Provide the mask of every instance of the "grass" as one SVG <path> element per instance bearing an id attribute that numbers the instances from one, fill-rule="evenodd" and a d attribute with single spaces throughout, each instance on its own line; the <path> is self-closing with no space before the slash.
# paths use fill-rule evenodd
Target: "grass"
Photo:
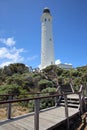
<path id="1" fill-rule="evenodd" d="M 11 117 L 14 117 L 22 115 L 29 113 L 29 108 L 24 107 L 17 105 L 19 104 L 15 104 L 13 105 L 12 106 L 11 113 Z M 0 120 L 4 120 L 7 119 L 7 109 L 8 109 L 7 105 L 0 105 Z"/>

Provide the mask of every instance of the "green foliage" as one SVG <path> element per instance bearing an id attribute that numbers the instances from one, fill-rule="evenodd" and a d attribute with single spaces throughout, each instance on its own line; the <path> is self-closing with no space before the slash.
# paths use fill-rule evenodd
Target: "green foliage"
<path id="1" fill-rule="evenodd" d="M 42 90 L 41 92 L 44 93 L 55 93 L 56 92 L 56 88 L 53 87 L 53 88 L 48 87 L 48 88 Z"/>
<path id="2" fill-rule="evenodd" d="M 11 85 L 1 85 L 0 88 L 0 94 L 20 94 L 20 90 L 19 89 L 20 87 L 15 84 Z"/>
<path id="3" fill-rule="evenodd" d="M 86 72 L 87 74 L 87 66 L 82 66 L 84 67 L 77 67 L 77 70 L 80 72 L 84 72 L 82 73 Z"/>
<path id="4" fill-rule="evenodd" d="M 57 66 L 55 65 L 51 65 L 49 66 L 44 69 L 43 70 L 43 71 L 48 73 L 49 72 L 53 70 L 56 70 Z"/>
<path id="5" fill-rule="evenodd" d="M 29 68 L 24 65 L 25 64 L 19 63 L 14 63 L 16 64 L 11 64 L 8 66 L 3 67 L 5 68 L 0 68 L 0 92 L 1 94 L 5 93 L 9 93 L 9 90 L 12 93 L 16 93 L 16 92 L 21 94 L 26 93 L 32 91 L 36 92 L 39 91 L 46 91 L 46 92 L 50 91 L 49 88 L 54 89 L 56 88 L 58 84 L 61 85 L 69 85 L 71 78 L 74 85 L 76 91 L 77 90 L 78 90 L 80 85 L 82 84 L 87 85 L 87 66 L 79 67 L 78 67 L 75 69 L 65 70 L 56 66 L 57 65 L 52 65 L 47 67 L 40 72 L 38 70 L 37 72 L 29 71 Z M 44 90 L 45 89 L 47 90 Z"/>
<path id="6" fill-rule="evenodd" d="M 62 75 L 63 78 L 68 77 L 70 77 L 70 71 L 68 70 L 63 70 Z"/>
<path id="7" fill-rule="evenodd" d="M 7 82 L 7 84 L 16 84 L 20 86 L 22 86 L 23 78 L 22 80 L 21 76 L 16 74 L 17 75 L 15 75 L 8 77 Z"/>
<path id="8" fill-rule="evenodd" d="M 40 109 L 42 109 L 54 106 L 55 102 L 55 98 L 51 98 L 45 99 L 46 98 L 40 100 Z M 56 88 L 52 88 L 48 87 L 48 88 L 42 90 L 41 92 L 43 93 L 42 96 L 43 96 L 44 93 L 44 96 L 46 96 L 50 94 L 54 94 L 56 92 Z"/>
<path id="9" fill-rule="evenodd" d="M 24 81 L 24 88 L 28 89 L 26 88 L 30 87 L 30 88 L 34 87 L 34 84 L 32 75 L 28 75 L 27 77 L 24 77 L 23 81 L 24 79 L 23 83 Z"/>
<path id="10" fill-rule="evenodd" d="M 28 66 L 27 68 L 24 64 L 20 63 L 16 63 L 14 64 L 10 64 L 9 66 L 5 66 L 3 70 L 3 73 L 8 76 L 11 76 L 16 73 L 21 74 L 23 74 L 25 72 L 29 72 Z"/>
<path id="11" fill-rule="evenodd" d="M 77 77 L 81 76 L 81 73 L 76 69 L 74 69 L 70 71 L 71 76 L 73 77 Z"/>
<path id="12" fill-rule="evenodd" d="M 41 90 L 48 87 L 53 87 L 53 85 L 52 81 L 49 81 L 45 79 L 43 79 L 39 81 L 38 84 L 38 85 L 40 89 Z"/>
<path id="13" fill-rule="evenodd" d="M 34 111 L 34 101 L 32 99 L 30 102 L 29 100 L 28 108 L 29 106 L 29 111 L 32 112 Z"/>
<path id="14" fill-rule="evenodd" d="M 82 76 L 82 81 L 85 83 L 83 84 L 87 84 L 87 73 L 84 73 Z"/>
<path id="15" fill-rule="evenodd" d="M 63 71 L 63 69 L 62 68 L 58 68 L 57 66 L 57 74 L 58 76 L 62 75 Z"/>

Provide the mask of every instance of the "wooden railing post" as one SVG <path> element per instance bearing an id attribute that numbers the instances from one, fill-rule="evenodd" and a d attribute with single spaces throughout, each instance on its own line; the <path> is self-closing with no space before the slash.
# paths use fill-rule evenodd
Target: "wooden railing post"
<path id="1" fill-rule="evenodd" d="M 82 97 L 83 101 L 82 99 L 83 106 L 82 104 L 83 108 L 83 112 L 86 112 L 86 103 L 85 96 L 85 92 L 86 90 L 84 86 L 82 92 Z"/>
<path id="2" fill-rule="evenodd" d="M 67 119 L 67 130 L 69 130 L 69 119 L 68 108 L 67 95 L 64 94 L 65 107 L 65 116 Z"/>
<path id="3" fill-rule="evenodd" d="M 39 130 L 39 99 L 35 99 L 35 107 L 34 105 L 35 109 L 34 122 L 34 130 Z"/>
<path id="4" fill-rule="evenodd" d="M 80 91 L 79 96 L 80 110 L 81 114 L 83 113 L 82 102 L 82 96 L 80 95 L 82 95 Z"/>
<path id="5" fill-rule="evenodd" d="M 11 103 L 8 104 L 8 105 L 7 118 L 10 119 L 11 119 Z M 8 100 L 12 100 L 12 96 L 10 94 Z"/>
<path id="6" fill-rule="evenodd" d="M 85 87 L 86 94 L 87 96 L 87 83 Z"/>

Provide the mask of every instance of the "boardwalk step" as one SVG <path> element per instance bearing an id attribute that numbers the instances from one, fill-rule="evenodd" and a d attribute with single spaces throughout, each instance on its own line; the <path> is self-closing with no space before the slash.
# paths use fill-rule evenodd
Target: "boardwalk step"
<path id="1" fill-rule="evenodd" d="M 79 101 L 69 100 L 68 99 L 68 103 L 77 104 L 79 104 Z M 61 100 L 61 103 L 64 103 L 64 100 Z"/>
<path id="2" fill-rule="evenodd" d="M 75 108 L 79 108 L 79 99 L 77 97 L 76 99 L 74 95 L 74 98 L 71 94 L 71 96 L 67 98 L 68 106 L 69 107 Z M 65 106 L 65 101 L 63 97 L 62 97 L 60 102 L 60 106 Z"/>
<path id="3" fill-rule="evenodd" d="M 68 107 L 77 108 L 80 106 L 76 104 L 68 104 Z M 64 103 L 60 103 L 60 106 L 65 106 L 65 104 Z"/>

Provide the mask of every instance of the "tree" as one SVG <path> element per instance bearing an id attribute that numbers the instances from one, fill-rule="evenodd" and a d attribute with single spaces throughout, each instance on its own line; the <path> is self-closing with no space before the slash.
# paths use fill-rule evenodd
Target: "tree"
<path id="1" fill-rule="evenodd" d="M 14 85 L 1 85 L 0 88 L 0 94 L 20 94 L 20 87 L 16 84 L 12 84 Z"/>
<path id="2" fill-rule="evenodd" d="M 53 87 L 53 85 L 52 81 L 49 81 L 45 79 L 43 79 L 39 81 L 38 84 L 40 90 L 44 89 L 48 87 Z"/>
<path id="3" fill-rule="evenodd" d="M 21 74 L 26 73 L 24 72 L 29 72 L 29 71 L 28 67 L 21 63 L 16 63 L 12 64 L 8 65 L 10 66 L 5 66 L 3 70 L 3 73 L 8 76 L 11 76 L 16 73 Z"/>

